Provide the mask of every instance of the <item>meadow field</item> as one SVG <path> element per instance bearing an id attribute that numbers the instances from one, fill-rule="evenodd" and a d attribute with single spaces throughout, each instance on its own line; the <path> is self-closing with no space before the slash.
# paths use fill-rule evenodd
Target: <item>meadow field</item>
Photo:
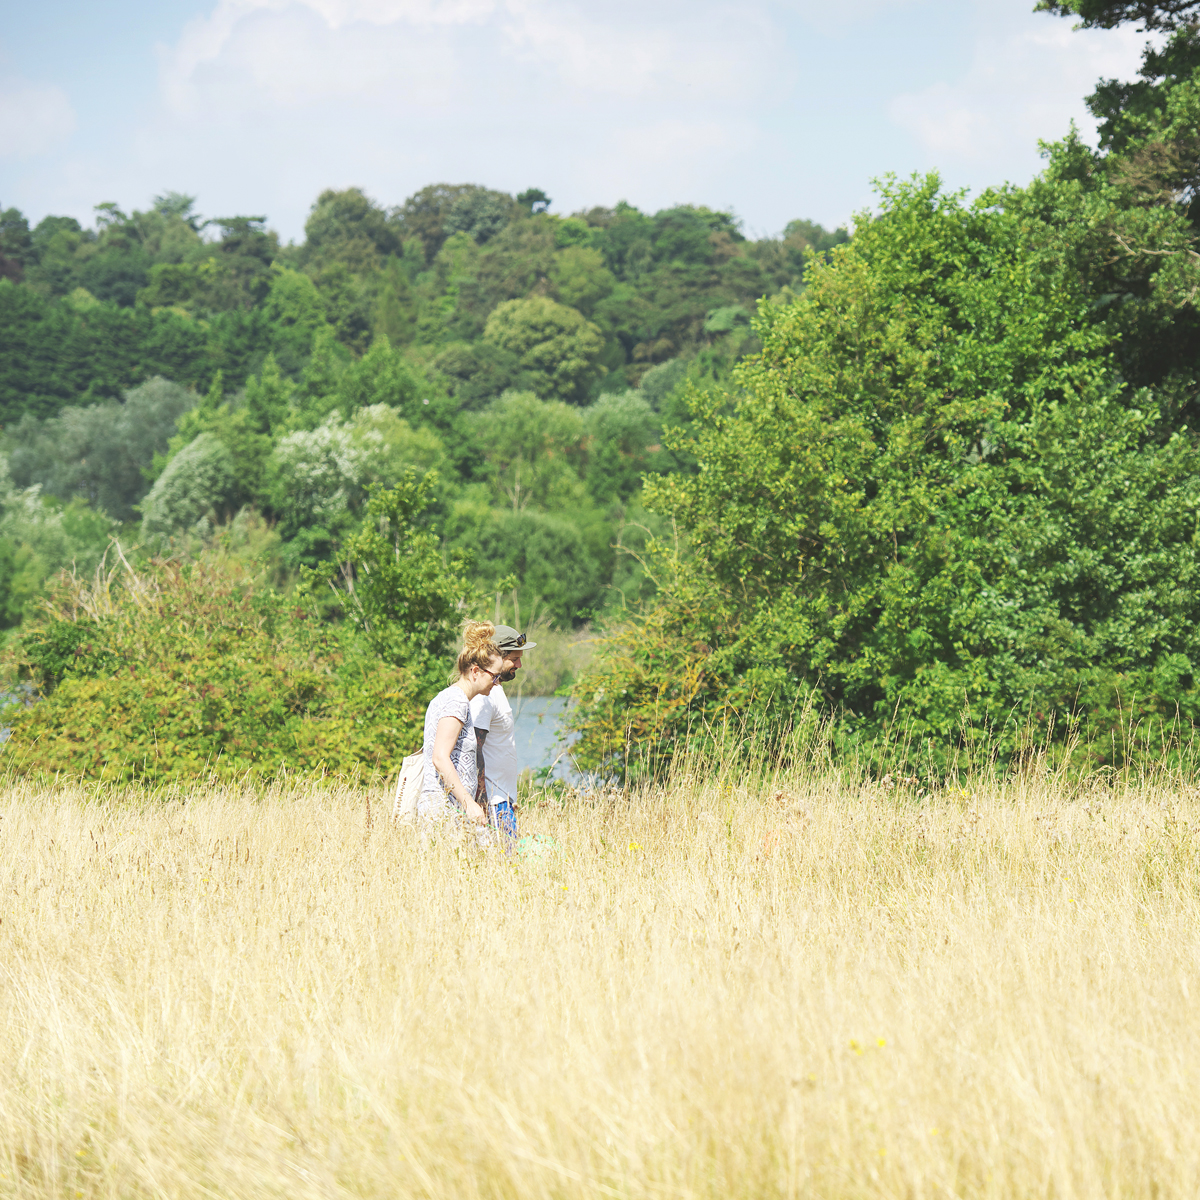
<path id="1" fill-rule="evenodd" d="M 1200 797 L 1170 780 L 1071 783 L 1044 773 L 930 794 L 823 773 L 745 780 L 699 767 L 658 790 L 525 806 L 522 829 L 555 839 L 557 851 L 516 861 L 443 842 L 425 843 L 388 821 L 385 790 L 303 785 L 151 795 L 11 784 L 0 795 L 0 1197 L 751 1197 L 1195 1197 L 1200 1191 Z"/>

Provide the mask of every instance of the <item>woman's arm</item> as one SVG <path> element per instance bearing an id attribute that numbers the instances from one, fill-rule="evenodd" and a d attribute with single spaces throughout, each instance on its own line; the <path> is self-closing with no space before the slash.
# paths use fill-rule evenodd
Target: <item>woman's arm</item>
<path id="1" fill-rule="evenodd" d="M 469 793 L 454 767 L 450 756 L 461 731 L 462 723 L 458 718 L 448 715 L 440 718 L 436 730 L 432 758 L 433 765 L 440 775 L 445 785 L 462 807 L 468 819 L 477 824 L 486 824 L 486 813 Z"/>

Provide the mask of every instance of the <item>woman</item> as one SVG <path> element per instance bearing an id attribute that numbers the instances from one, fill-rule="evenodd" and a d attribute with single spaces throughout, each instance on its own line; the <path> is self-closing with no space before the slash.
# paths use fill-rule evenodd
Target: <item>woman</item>
<path id="1" fill-rule="evenodd" d="M 457 659 L 458 680 L 436 695 L 427 708 L 424 729 L 424 778 L 417 810 L 421 821 L 438 821 L 460 815 L 476 825 L 487 825 L 487 813 L 475 800 L 477 785 L 477 753 L 475 733 L 470 716 L 470 700 L 489 692 L 504 669 L 502 656 L 493 641 L 495 630 L 490 622 L 471 622 L 466 628 L 463 648 Z"/>

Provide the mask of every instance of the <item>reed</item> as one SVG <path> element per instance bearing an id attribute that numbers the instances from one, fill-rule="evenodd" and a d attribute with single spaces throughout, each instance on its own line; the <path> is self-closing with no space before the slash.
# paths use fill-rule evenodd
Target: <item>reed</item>
<path id="1" fill-rule="evenodd" d="M 1200 1188 L 1200 1021 L 1200 799 L 1171 779 L 1072 781 L 1041 770 L 920 795 L 905 779 L 869 784 L 832 771 L 745 775 L 693 761 L 653 788 L 526 803 L 522 830 L 555 839 L 546 857 L 510 860 L 392 826 L 385 792 L 313 785 L 144 792 L 14 783 L 0 792 L 0 1197 L 830 1197 L 1193 1197 Z"/>

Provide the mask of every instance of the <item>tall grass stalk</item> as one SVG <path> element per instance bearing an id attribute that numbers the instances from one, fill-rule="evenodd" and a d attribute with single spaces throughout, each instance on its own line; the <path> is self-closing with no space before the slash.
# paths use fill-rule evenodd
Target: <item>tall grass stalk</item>
<path id="1" fill-rule="evenodd" d="M 1200 1191 L 1200 833 L 1200 798 L 1167 777 L 1073 779 L 1040 766 L 927 794 L 903 777 L 873 783 L 812 764 L 789 775 L 724 770 L 720 761 L 690 759 L 649 789 L 524 809 L 524 830 L 553 836 L 560 852 L 513 862 L 391 826 L 384 792 L 301 786 L 156 793 L 13 785 L 0 794 L 0 1197 L 763 1197 L 1182 1197 Z"/>

